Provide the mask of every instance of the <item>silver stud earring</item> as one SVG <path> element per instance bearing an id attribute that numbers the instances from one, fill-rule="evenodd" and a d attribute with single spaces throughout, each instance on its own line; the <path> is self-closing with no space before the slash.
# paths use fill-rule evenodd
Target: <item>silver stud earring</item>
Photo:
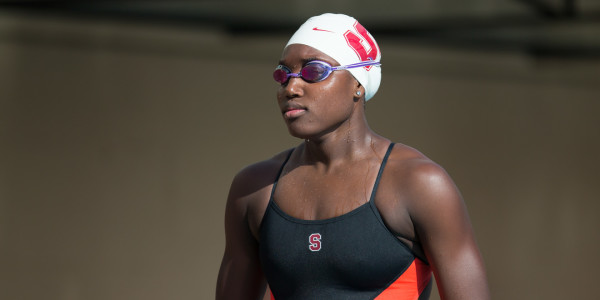
<path id="1" fill-rule="evenodd" d="M 359 96 L 362 94 L 360 93 L 362 92 L 358 91 L 355 93 Z"/>

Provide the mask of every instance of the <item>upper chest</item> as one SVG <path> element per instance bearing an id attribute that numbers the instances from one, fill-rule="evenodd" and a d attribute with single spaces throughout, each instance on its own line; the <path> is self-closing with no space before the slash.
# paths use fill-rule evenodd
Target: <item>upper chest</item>
<path id="1" fill-rule="evenodd" d="M 298 167 L 286 170 L 282 174 L 274 188 L 272 201 L 286 214 L 294 218 L 302 220 L 324 220 L 338 217 L 349 213 L 362 206 L 367 202 L 372 201 L 389 230 L 398 236 L 410 241 L 415 240 L 416 236 L 408 209 L 406 194 L 404 193 L 402 184 L 398 184 L 392 168 L 388 165 L 380 174 L 381 161 L 362 162 L 350 167 L 329 172 L 317 172 L 311 167 Z"/>
<path id="2" fill-rule="evenodd" d="M 279 179 L 273 194 L 273 200 L 288 214 L 298 219 L 315 220 L 332 218 L 346 213 L 369 201 L 378 169 L 372 164 L 363 163 L 362 166 L 357 166 L 353 168 L 339 168 L 334 170 L 323 171 L 311 166 L 300 166 L 286 170 Z"/>

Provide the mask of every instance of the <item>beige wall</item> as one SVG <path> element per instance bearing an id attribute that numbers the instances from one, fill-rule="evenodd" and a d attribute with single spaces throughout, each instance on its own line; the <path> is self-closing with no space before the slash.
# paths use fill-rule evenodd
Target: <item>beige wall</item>
<path id="1" fill-rule="evenodd" d="M 241 167 L 298 143 L 288 135 L 276 108 L 271 72 L 287 36 L 232 37 L 213 29 L 175 28 L 84 20 L 72 21 L 1 14 L 0 23 L 0 299 L 112 299 L 213 299 L 214 287 L 224 244 L 223 225 L 224 203 L 231 178 Z M 380 39 L 384 65 L 381 92 L 366 106 L 372 128 L 395 141 L 411 144 L 447 168 L 463 192 L 488 269 L 494 299 L 585 299 L 600 293 L 594 273 L 600 265 L 598 232 L 600 149 L 600 63 L 596 61 L 537 60 L 517 53 L 495 53 L 409 46 L 392 40 Z"/>

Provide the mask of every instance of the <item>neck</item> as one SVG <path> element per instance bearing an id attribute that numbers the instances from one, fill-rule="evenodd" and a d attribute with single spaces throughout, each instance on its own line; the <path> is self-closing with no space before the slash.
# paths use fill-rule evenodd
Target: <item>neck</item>
<path id="1" fill-rule="evenodd" d="M 302 149 L 302 159 L 309 164 L 322 164 L 329 166 L 355 161 L 370 154 L 375 150 L 375 146 L 381 142 L 383 138 L 374 133 L 369 127 L 364 117 L 359 120 L 349 120 L 334 131 L 319 137 L 306 139 Z"/>

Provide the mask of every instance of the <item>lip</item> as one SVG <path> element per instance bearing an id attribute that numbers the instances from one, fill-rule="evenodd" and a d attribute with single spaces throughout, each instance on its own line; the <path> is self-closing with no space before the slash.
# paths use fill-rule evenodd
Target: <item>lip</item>
<path id="1" fill-rule="evenodd" d="M 282 110 L 283 116 L 287 119 L 289 119 L 296 118 L 305 113 L 307 110 L 306 108 L 298 105 L 288 105 Z"/>
<path id="2" fill-rule="evenodd" d="M 307 111 L 304 109 L 292 109 L 290 110 L 289 110 L 284 113 L 284 117 L 288 119 L 296 118 L 305 113 Z"/>

